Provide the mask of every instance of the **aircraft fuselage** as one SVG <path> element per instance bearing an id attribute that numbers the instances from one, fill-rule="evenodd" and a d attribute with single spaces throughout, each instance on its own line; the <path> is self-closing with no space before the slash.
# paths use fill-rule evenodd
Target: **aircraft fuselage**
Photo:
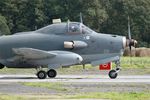
<path id="1" fill-rule="evenodd" d="M 45 34 L 34 32 L 25 32 L 27 33 L 16 34 L 8 36 L 1 36 L 0 39 L 0 63 L 8 67 L 35 67 L 34 65 L 24 61 L 16 61 L 11 62 L 10 59 L 14 57 L 15 55 L 12 49 L 15 48 L 22 48 L 24 47 L 38 49 L 46 51 L 53 51 L 55 50 L 68 51 L 76 53 L 82 56 L 83 57 L 83 61 L 82 64 L 90 63 L 92 61 L 102 59 L 113 56 L 117 55 L 120 56 L 123 52 L 124 47 L 122 46 L 124 45 L 123 40 L 125 37 L 114 35 L 103 34 L 99 34 L 95 32 L 91 34 L 86 34 L 72 35 L 68 35 L 50 34 Z M 82 41 L 86 43 L 87 43 L 87 47 L 83 48 L 76 48 L 70 49 L 64 48 L 64 41 Z"/>

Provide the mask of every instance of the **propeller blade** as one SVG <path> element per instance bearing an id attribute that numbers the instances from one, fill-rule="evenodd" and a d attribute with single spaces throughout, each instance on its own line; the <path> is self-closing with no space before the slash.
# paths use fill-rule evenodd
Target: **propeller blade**
<path id="1" fill-rule="evenodd" d="M 131 29 L 130 22 L 130 17 L 128 15 L 128 38 L 129 38 L 127 42 L 127 46 L 129 47 L 130 53 L 130 58 L 131 56 L 132 52 L 131 54 L 132 50 L 132 46 L 135 47 L 136 47 L 137 41 L 134 39 L 132 39 L 131 35 L 131 31 L 130 27 Z"/>
<path id="2" fill-rule="evenodd" d="M 128 15 L 128 36 L 131 41 L 131 34 L 130 23 L 130 19 Z"/>
<path id="3" fill-rule="evenodd" d="M 80 22 L 83 23 L 82 13 L 80 11 Z"/>

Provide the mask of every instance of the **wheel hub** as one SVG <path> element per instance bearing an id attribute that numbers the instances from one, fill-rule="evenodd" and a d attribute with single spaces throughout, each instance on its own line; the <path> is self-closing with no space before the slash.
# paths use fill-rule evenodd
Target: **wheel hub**
<path id="1" fill-rule="evenodd" d="M 42 73 L 39 74 L 40 77 L 44 77 L 44 74 Z"/>

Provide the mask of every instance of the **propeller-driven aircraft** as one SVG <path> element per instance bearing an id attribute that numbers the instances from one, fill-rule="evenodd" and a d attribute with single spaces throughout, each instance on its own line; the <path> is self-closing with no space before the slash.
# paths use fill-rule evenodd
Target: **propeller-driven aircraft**
<path id="1" fill-rule="evenodd" d="M 81 22 L 72 22 L 58 23 L 52 24 L 37 30 L 28 32 L 22 32 L 11 35 L 3 36 L 0 37 L 0 68 L 4 68 L 5 65 L 8 68 L 33 68 L 37 69 L 37 74 L 36 74 L 39 79 L 44 79 L 48 76 L 50 78 L 54 78 L 57 74 L 56 69 L 62 66 L 68 66 L 82 64 L 82 65 L 89 64 L 94 65 L 92 66 L 97 66 L 97 65 L 109 62 L 115 62 L 116 66 L 117 67 L 109 72 L 109 77 L 113 79 L 117 77 L 118 73 L 120 70 L 120 58 L 122 55 L 124 51 L 125 47 L 129 46 L 131 50 L 131 46 L 135 46 L 136 42 L 137 41 L 131 38 L 130 28 L 130 24 L 128 24 L 129 30 L 129 40 L 128 38 L 127 40 L 125 36 L 122 36 L 107 34 L 98 33 L 92 30 L 83 24 L 81 18 Z M 42 68 L 47 67 L 48 71 L 47 72 L 42 69 Z"/>

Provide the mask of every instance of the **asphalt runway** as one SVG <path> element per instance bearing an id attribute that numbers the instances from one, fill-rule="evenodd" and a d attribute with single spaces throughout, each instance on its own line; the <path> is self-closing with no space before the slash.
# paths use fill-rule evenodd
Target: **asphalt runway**
<path id="1" fill-rule="evenodd" d="M 91 81 L 91 83 L 95 82 L 99 83 L 103 82 L 110 83 L 150 83 L 150 75 L 135 75 L 123 76 L 119 76 L 115 79 L 111 79 L 106 75 L 57 75 L 57 77 L 53 79 L 48 78 L 46 79 L 39 79 L 34 75 L 0 75 L 0 83 L 5 82 L 72 82 L 76 83 L 80 82 L 84 83 L 88 82 L 90 83 Z"/>

